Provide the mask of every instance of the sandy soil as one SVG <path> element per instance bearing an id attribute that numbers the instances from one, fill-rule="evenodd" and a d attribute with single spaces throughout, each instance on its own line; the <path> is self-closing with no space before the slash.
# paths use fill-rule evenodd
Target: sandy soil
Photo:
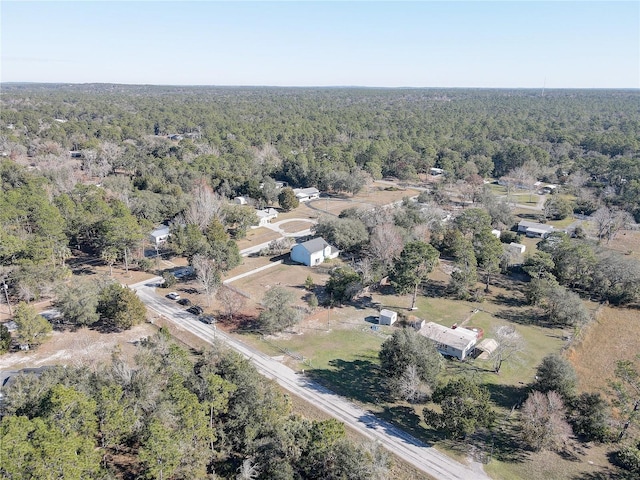
<path id="1" fill-rule="evenodd" d="M 29 351 L 10 352 L 0 356 L 0 370 L 18 370 L 23 368 L 47 365 L 68 365 L 73 366 L 86 365 L 93 366 L 109 360 L 112 353 L 118 348 L 125 357 L 133 355 L 135 350 L 135 342 L 154 334 L 158 329 L 153 325 L 145 323 L 123 332 L 113 333 L 102 333 L 85 327 L 76 331 L 54 331 L 47 342 Z"/>

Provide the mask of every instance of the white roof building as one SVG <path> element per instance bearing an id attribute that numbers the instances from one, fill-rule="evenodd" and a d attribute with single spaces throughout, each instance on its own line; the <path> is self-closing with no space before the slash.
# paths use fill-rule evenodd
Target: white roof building
<path id="1" fill-rule="evenodd" d="M 259 226 L 264 226 L 269 223 L 271 223 L 271 219 L 277 218 L 278 214 L 277 210 L 273 208 L 267 208 L 265 209 L 256 211 L 256 215 L 259 220 Z"/>
<path id="2" fill-rule="evenodd" d="M 438 351 L 443 355 L 456 357 L 460 360 L 464 360 L 469 353 L 473 350 L 477 340 L 477 336 L 476 332 L 460 327 L 454 329 L 443 326 L 433 322 L 429 322 L 422 327 L 419 331 L 420 334 L 432 340 L 435 344 Z"/>
<path id="3" fill-rule="evenodd" d="M 296 189 L 293 190 L 295 195 L 300 202 L 306 202 L 311 200 L 319 198 L 320 194 L 319 189 L 312 187 L 308 187 L 310 188 Z"/>

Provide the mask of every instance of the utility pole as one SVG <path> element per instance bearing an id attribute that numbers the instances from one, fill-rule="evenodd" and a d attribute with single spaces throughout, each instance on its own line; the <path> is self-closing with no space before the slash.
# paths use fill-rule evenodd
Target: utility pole
<path id="1" fill-rule="evenodd" d="M 3 286 L 5 294 L 6 301 L 9 309 L 9 312 L 10 316 L 13 316 L 11 307 L 8 295 L 8 287 L 6 283 L 6 282 L 3 281 Z"/>

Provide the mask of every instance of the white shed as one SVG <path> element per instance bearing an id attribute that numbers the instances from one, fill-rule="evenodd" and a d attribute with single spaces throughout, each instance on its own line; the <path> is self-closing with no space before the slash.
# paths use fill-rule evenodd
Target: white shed
<path id="1" fill-rule="evenodd" d="M 379 319 L 379 324 L 384 325 L 391 325 L 396 322 L 397 318 L 397 312 L 385 309 L 381 309 Z"/>

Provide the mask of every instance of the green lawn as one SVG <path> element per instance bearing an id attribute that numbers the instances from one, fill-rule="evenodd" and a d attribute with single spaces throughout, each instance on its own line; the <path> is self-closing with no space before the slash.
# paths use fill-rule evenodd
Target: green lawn
<path id="1" fill-rule="evenodd" d="M 535 206 L 540 198 L 539 195 L 526 193 L 527 194 L 512 194 L 510 197 L 510 201 L 519 204 Z"/>
<path id="2" fill-rule="evenodd" d="M 522 284 L 501 278 L 503 287 L 492 285 L 490 294 L 481 304 L 440 297 L 418 296 L 417 310 L 409 313 L 410 295 L 402 296 L 375 294 L 373 300 L 386 307 L 448 326 L 461 323 L 470 316 L 467 326 L 483 329 L 485 338 L 493 338 L 496 327 L 513 324 L 527 346 L 517 358 L 505 361 L 499 374 L 494 373 L 492 360 L 471 359 L 465 362 L 446 360 L 442 380 L 463 375 L 468 376 L 487 386 L 495 405 L 497 417 L 495 443 L 491 446 L 489 437 L 474 439 L 474 445 L 487 455 L 494 452 L 491 461 L 485 469 L 495 479 L 527 479 L 568 478 L 566 471 L 576 475 L 587 472 L 595 472 L 598 468 L 581 462 L 572 462 L 553 454 L 532 454 L 517 448 L 518 413 L 511 408 L 528 394 L 528 386 L 534 379 L 536 367 L 546 354 L 559 352 L 565 344 L 566 331 L 537 325 L 536 312 L 523 302 Z M 464 462 L 468 444 L 446 440 L 437 432 L 427 427 L 422 418 L 423 405 L 414 405 L 403 402 L 390 403 L 385 397 L 378 370 L 378 352 L 383 341 L 396 327 L 384 327 L 379 331 L 373 331 L 357 309 L 345 306 L 342 313 L 352 320 L 349 324 L 336 321 L 327 331 L 316 328 L 266 343 L 258 337 L 252 337 L 250 342 L 270 355 L 283 355 L 283 349 L 305 357 L 305 362 L 289 359 L 288 363 L 299 369 L 303 369 L 310 378 L 355 401 L 416 437 L 431 444 Z"/>

